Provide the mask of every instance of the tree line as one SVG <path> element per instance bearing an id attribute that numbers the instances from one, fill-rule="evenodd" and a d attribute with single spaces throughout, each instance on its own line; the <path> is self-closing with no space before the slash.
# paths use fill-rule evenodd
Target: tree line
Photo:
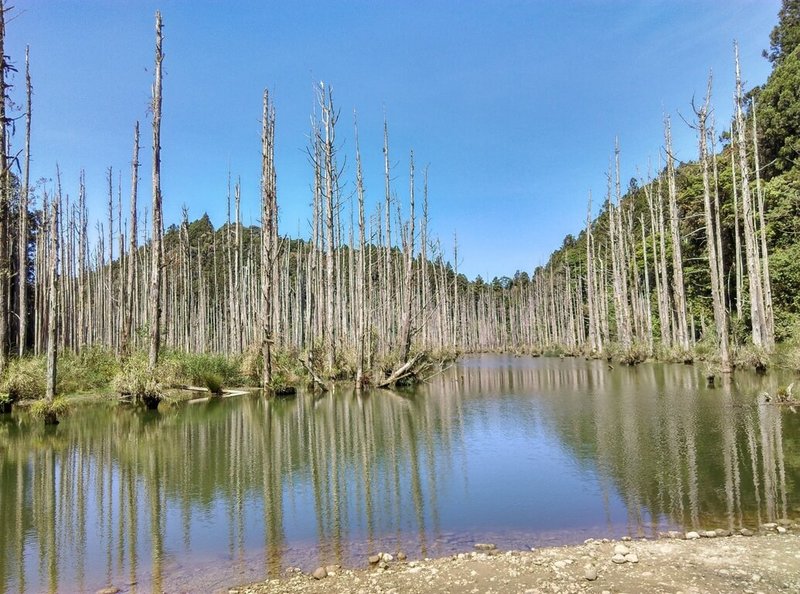
<path id="1" fill-rule="evenodd" d="M 576 239 L 569 235 L 543 268 L 487 283 L 460 275 L 457 237 L 447 248 L 428 232 L 428 167 L 418 171 L 413 151 L 407 156 L 408 188 L 395 189 L 388 122 L 383 127 L 383 195 L 374 212 L 368 213 L 356 114 L 344 125 L 330 84 L 319 83 L 307 150 L 312 178 L 311 235 L 305 240 L 279 234 L 274 104 L 267 90 L 262 96 L 260 226 L 242 225 L 240 183 L 229 175 L 227 223 L 215 230 L 206 216 L 191 223 L 186 208 L 181 223 L 165 227 L 162 212 L 160 143 L 163 45 L 161 15 L 157 12 L 152 107 L 151 207 L 139 222 L 140 123 L 134 122 L 129 196 L 124 206 L 121 172 L 107 171 L 107 217 L 92 236 L 82 172 L 75 202 L 62 188 L 59 170 L 52 185 L 30 186 L 32 91 L 28 52 L 25 58 L 25 125 L 22 151 L 12 151 L 7 75 L 15 69 L 3 50 L 6 9 L 0 0 L 0 123 L 0 233 L 0 376 L 7 369 L 10 356 L 47 355 L 49 380 L 55 377 L 58 350 L 75 352 L 98 347 L 114 351 L 124 360 L 146 350 L 148 374 L 157 377 L 160 349 L 218 353 L 257 360 L 260 384 L 273 388 L 283 383 L 286 357 L 301 362 L 309 378 L 322 389 L 338 378 L 351 380 L 357 387 L 394 385 L 431 373 L 436 363 L 464 351 L 506 350 L 610 356 L 632 364 L 650 357 L 691 360 L 704 345 L 726 373 L 748 353 L 753 364 L 763 365 L 778 341 L 789 339 L 800 314 L 800 263 L 794 227 L 800 212 L 796 141 L 800 128 L 794 121 L 800 98 L 788 93 L 800 79 L 800 60 L 795 40 L 798 1 L 786 0 L 772 39 L 773 74 L 764 86 L 745 93 L 735 49 L 734 117 L 719 130 L 713 114 L 711 76 L 703 103 L 692 103 L 698 160 L 680 163 L 672 148 L 672 121 L 665 115 L 664 142 L 655 176 L 629 182 L 624 195 L 617 142 L 600 214 L 594 218 L 590 193 L 585 229 Z M 353 130 L 355 180 L 345 179 L 342 127 Z M 48 380 L 47 399 L 52 401 L 56 382 Z M 158 393 L 144 395 L 157 404 Z"/>

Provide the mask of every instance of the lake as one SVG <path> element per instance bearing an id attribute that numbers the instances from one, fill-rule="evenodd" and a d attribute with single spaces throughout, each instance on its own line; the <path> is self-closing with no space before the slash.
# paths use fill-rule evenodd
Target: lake
<path id="1" fill-rule="evenodd" d="M 702 366 L 654 364 L 611 368 L 603 361 L 486 355 L 466 357 L 413 392 L 337 390 L 320 396 L 300 391 L 296 398 L 267 400 L 257 394 L 165 407 L 154 413 L 114 403 L 81 407 L 55 427 L 45 428 L 20 412 L 0 418 L 0 592 L 91 591 L 113 584 L 125 592 L 225 590 L 228 585 L 278 576 L 291 566 L 310 571 L 321 564 L 365 565 L 368 553 L 403 551 L 412 558 L 438 556 L 471 549 L 475 542 L 493 542 L 501 548 L 523 548 L 580 542 L 589 537 L 653 536 L 670 529 L 757 527 L 761 523 L 800 514 L 800 416 L 788 408 L 756 402 L 760 392 L 774 393 L 792 378 L 740 372 L 715 388 L 707 388 Z"/>

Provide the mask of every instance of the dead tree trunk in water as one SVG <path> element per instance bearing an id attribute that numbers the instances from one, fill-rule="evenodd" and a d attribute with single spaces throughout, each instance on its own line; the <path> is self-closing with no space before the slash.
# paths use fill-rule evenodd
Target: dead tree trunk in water
<path id="1" fill-rule="evenodd" d="M 767 327 L 764 307 L 763 290 L 761 280 L 761 267 L 758 256 L 758 250 L 754 220 L 746 147 L 745 125 L 742 105 L 743 101 L 742 86 L 739 63 L 738 44 L 735 44 L 736 99 L 735 112 L 736 134 L 738 152 L 744 229 L 746 262 L 749 284 L 752 333 L 753 344 L 757 347 L 767 347 Z"/>
<path id="2" fill-rule="evenodd" d="M 758 145 L 758 135 L 756 119 L 756 102 L 753 98 L 751 102 L 753 137 L 754 168 L 756 183 L 756 191 L 758 202 L 759 231 L 763 282 L 763 290 L 765 325 L 766 332 L 765 337 L 765 344 L 769 351 L 775 347 L 775 339 L 774 316 L 768 252 L 766 238 L 766 226 L 765 222 L 763 193 L 761 185 L 760 164 Z"/>
<path id="3" fill-rule="evenodd" d="M 407 361 L 410 356 L 412 332 L 412 311 L 413 283 L 413 263 L 415 244 L 415 206 L 414 183 L 414 161 L 412 150 L 410 158 L 410 213 L 405 242 L 405 262 L 404 295 L 400 340 L 401 350 L 400 361 Z"/>
<path id="4" fill-rule="evenodd" d="M 18 262 L 18 297 L 19 331 L 18 356 L 23 357 L 27 344 L 28 314 L 27 298 L 28 244 L 28 215 L 30 164 L 30 139 L 32 104 L 32 92 L 29 62 L 29 48 L 26 47 L 25 61 L 26 65 L 26 103 L 25 148 L 23 184 L 20 196 L 19 213 Z"/>
<path id="5" fill-rule="evenodd" d="M 58 216 L 59 204 L 61 200 L 61 192 L 60 173 L 57 173 L 57 194 L 51 205 L 49 229 L 48 289 L 48 307 L 47 324 L 48 328 L 47 351 L 46 389 L 45 398 L 48 403 L 52 404 L 55 397 L 57 366 L 57 329 L 58 323 L 56 286 L 59 250 Z M 50 416 L 46 416 L 45 423 L 57 422 L 51 412 Z"/>
<path id="6" fill-rule="evenodd" d="M 123 356 L 129 355 L 131 350 L 130 342 L 131 342 L 133 319 L 133 298 L 137 241 L 137 211 L 139 138 L 139 124 L 137 120 L 134 130 L 134 144 L 133 148 L 130 208 L 130 231 L 129 250 L 127 262 L 127 285 L 128 289 L 125 293 L 125 301 L 123 321 L 123 330 L 121 350 Z"/>
<path id="7" fill-rule="evenodd" d="M 731 373 L 731 366 L 729 353 L 728 326 L 727 313 L 725 305 L 724 286 L 720 273 L 721 266 L 719 260 L 723 255 L 717 251 L 716 232 L 716 224 L 717 220 L 712 212 L 711 194 L 709 170 L 709 157 L 707 143 L 708 130 L 707 125 L 711 92 L 711 77 L 709 77 L 707 94 L 703 105 L 700 109 L 694 108 L 698 120 L 699 154 L 702 172 L 705 222 L 706 226 L 706 245 L 709 263 L 713 308 L 717 338 L 720 355 L 721 371 L 725 373 Z"/>
<path id="8" fill-rule="evenodd" d="M 338 113 L 334 110 L 331 87 L 325 87 L 323 82 L 319 90 L 319 98 L 324 136 L 322 142 L 324 186 L 325 206 L 325 239 L 326 247 L 325 258 L 326 288 L 326 324 L 325 333 L 327 344 L 327 367 L 326 371 L 329 375 L 333 374 L 336 360 L 337 338 L 337 333 L 334 321 L 334 315 L 336 307 L 335 300 L 341 297 L 335 294 L 334 244 L 335 240 L 334 226 L 335 212 L 338 207 L 338 171 L 335 158 L 335 126 L 338 119 Z"/>
<path id="9" fill-rule="evenodd" d="M 356 338 L 357 342 L 357 365 L 355 383 L 356 390 L 363 388 L 364 380 L 365 355 L 367 338 L 366 325 L 367 313 L 366 266 L 366 249 L 363 174 L 358 135 L 357 122 L 355 126 L 356 162 L 356 187 L 358 206 L 359 244 L 356 282 L 357 328 Z"/>
<path id="10" fill-rule="evenodd" d="M 676 341 L 685 354 L 689 351 L 689 334 L 687 320 L 687 312 L 682 257 L 682 251 L 679 221 L 679 213 L 677 205 L 677 194 L 671 134 L 670 118 L 665 117 L 665 144 L 667 167 L 667 177 L 669 204 L 669 217 L 673 259 L 673 282 L 674 304 L 676 315 Z"/>
<path id="11" fill-rule="evenodd" d="M 270 103 L 268 93 L 265 89 L 263 97 L 262 128 L 261 212 L 261 284 L 262 348 L 263 365 L 262 372 L 262 387 L 266 388 L 271 385 L 273 377 L 272 346 L 275 340 L 274 331 L 273 300 L 276 282 L 274 274 L 276 270 L 275 261 L 277 254 L 277 216 L 276 177 L 274 159 L 274 134 L 275 118 L 274 109 Z"/>
<path id="12" fill-rule="evenodd" d="M 154 372 L 158 361 L 160 342 L 161 295 L 162 269 L 162 251 L 161 247 L 162 233 L 162 201 L 160 181 L 160 137 L 162 90 L 162 21 L 160 12 L 156 12 L 155 79 L 153 89 L 153 152 L 152 175 L 152 207 L 151 274 L 149 304 L 149 372 Z"/>
<path id="13" fill-rule="evenodd" d="M 8 66 L 4 49 L 5 33 L 5 8 L 3 0 L 0 0 L 0 377 L 4 373 L 8 362 L 8 315 L 10 267 L 9 255 L 7 250 L 9 231 L 8 226 L 10 195 L 9 173 L 7 154 L 7 131 L 6 104 L 7 86 L 5 76 Z"/>

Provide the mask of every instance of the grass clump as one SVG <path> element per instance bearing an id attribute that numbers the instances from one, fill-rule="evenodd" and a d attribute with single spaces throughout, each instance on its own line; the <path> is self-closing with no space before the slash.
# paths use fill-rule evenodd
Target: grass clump
<path id="1" fill-rule="evenodd" d="M 206 385 L 206 376 L 210 375 L 217 376 L 222 385 L 235 385 L 243 383 L 241 368 L 241 360 L 237 358 L 229 358 L 223 355 L 201 353 L 195 354 L 172 351 L 164 354 L 163 363 L 166 374 L 178 384 L 187 385 Z"/>
<path id="2" fill-rule="evenodd" d="M 11 409 L 14 402 L 8 392 L 0 392 L 0 414 L 7 413 L 11 412 Z"/>
<path id="3" fill-rule="evenodd" d="M 769 355 L 763 347 L 757 347 L 751 344 L 736 349 L 734 356 L 735 367 L 747 367 L 752 368 L 759 373 L 765 373 L 769 367 L 770 361 Z"/>
<path id="4" fill-rule="evenodd" d="M 63 397 L 58 397 L 51 401 L 40 399 L 34 402 L 30 408 L 30 414 L 35 419 L 44 420 L 45 424 L 58 424 L 58 417 L 62 417 L 68 413 L 69 407 L 67 399 Z"/>
<path id="5" fill-rule="evenodd" d="M 112 384 L 115 390 L 121 394 L 130 396 L 137 400 L 143 401 L 149 408 L 155 408 L 164 395 L 163 385 L 159 380 L 159 368 L 155 373 L 151 373 L 147 362 L 142 355 L 129 358 L 114 378 Z"/>

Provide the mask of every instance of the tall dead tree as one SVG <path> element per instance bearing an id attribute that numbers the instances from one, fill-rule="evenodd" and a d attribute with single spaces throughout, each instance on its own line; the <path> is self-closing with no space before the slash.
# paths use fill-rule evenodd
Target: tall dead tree
<path id="1" fill-rule="evenodd" d="M 669 214 L 670 232 L 672 243 L 673 267 L 673 284 L 674 306 L 676 315 L 675 336 L 677 345 L 686 353 L 689 349 L 689 337 L 683 268 L 682 250 L 679 214 L 677 203 L 677 193 L 674 162 L 675 161 L 672 144 L 670 118 L 665 116 L 665 145 L 667 168 L 667 179 L 669 206 Z"/>
<path id="2" fill-rule="evenodd" d="M 137 121 L 134 128 L 134 135 L 133 154 L 131 166 L 130 226 L 129 249 L 127 261 L 127 284 L 128 290 L 124 294 L 125 302 L 124 309 L 121 348 L 122 356 L 127 356 L 131 350 L 130 344 L 131 340 L 134 312 L 133 290 L 134 290 L 137 241 L 137 211 L 138 189 L 139 122 Z"/>
<path id="3" fill-rule="evenodd" d="M 324 179 L 323 187 L 325 214 L 324 220 L 325 232 L 325 276 L 326 298 L 326 326 L 325 330 L 327 353 L 327 373 L 332 375 L 335 366 L 338 334 L 335 322 L 336 300 L 341 297 L 335 293 L 335 268 L 334 264 L 335 238 L 334 226 L 339 199 L 339 173 L 336 162 L 335 128 L 339 113 L 334 109 L 331 87 L 321 83 L 319 89 L 319 101 L 321 109 L 322 131 L 321 147 L 323 160 L 322 166 Z"/>
<path id="4" fill-rule="evenodd" d="M 48 331 L 47 346 L 47 355 L 46 386 L 45 399 L 51 405 L 55 397 L 57 366 L 57 329 L 58 325 L 57 298 L 57 274 L 59 254 L 58 212 L 61 200 L 61 189 L 60 174 L 57 174 L 57 194 L 51 205 L 50 219 L 48 228 L 49 238 L 48 278 L 47 299 L 48 303 L 47 324 Z M 50 418 L 44 420 L 51 423 L 55 420 L 51 412 Z"/>
<path id="5" fill-rule="evenodd" d="M 736 136 L 739 162 L 740 184 L 742 203 L 742 211 L 745 245 L 745 256 L 748 275 L 751 319 L 753 344 L 757 347 L 768 347 L 767 338 L 768 334 L 761 277 L 761 265 L 759 259 L 753 209 L 753 203 L 751 190 L 743 109 L 743 93 L 739 62 L 738 44 L 734 43 L 736 76 L 735 111 Z"/>
<path id="6" fill-rule="evenodd" d="M 0 0 L 0 377 L 4 373 L 8 362 L 8 316 L 10 265 L 8 249 L 9 224 L 10 185 L 9 180 L 10 174 L 7 155 L 7 132 L 6 99 L 7 90 L 6 77 L 6 71 L 9 67 L 4 50 L 5 46 L 5 8 L 4 1 Z"/>
<path id="7" fill-rule="evenodd" d="M 20 357 L 24 355 L 27 346 L 28 320 L 27 278 L 28 274 L 28 231 L 30 172 L 30 140 L 32 105 L 32 90 L 29 60 L 29 47 L 26 47 L 25 61 L 26 67 L 25 73 L 26 87 L 25 138 L 24 170 L 19 205 L 18 248 L 18 304 L 19 326 L 18 353 Z"/>
<path id="8" fill-rule="evenodd" d="M 699 140 L 699 155 L 702 173 L 705 223 L 706 227 L 706 250 L 708 256 L 713 307 L 718 347 L 720 354 L 720 365 L 722 373 L 731 373 L 728 331 L 728 317 L 725 303 L 724 284 L 720 274 L 722 253 L 718 253 L 717 238 L 718 217 L 712 210 L 710 175 L 709 171 L 708 130 L 707 121 L 709 114 L 712 80 L 709 75 L 707 93 L 704 103 L 699 109 L 693 106 L 698 122 L 697 128 Z"/>
<path id="9" fill-rule="evenodd" d="M 273 377 L 273 360 L 272 348 L 275 340 L 274 331 L 274 315 L 273 308 L 276 283 L 275 273 L 276 269 L 275 262 L 277 255 L 277 213 L 276 176 L 274 160 L 274 135 L 275 117 L 274 108 L 270 103 L 268 92 L 266 89 L 263 95 L 262 130 L 261 211 L 261 292 L 262 336 L 261 340 L 263 361 L 262 376 L 262 386 L 266 388 L 271 385 Z"/>
<path id="10" fill-rule="evenodd" d="M 355 135 L 356 161 L 356 187 L 358 206 L 359 245 L 356 284 L 357 324 L 356 338 L 357 342 L 355 387 L 358 391 L 363 387 L 367 336 L 366 325 L 367 315 L 366 262 L 365 214 L 364 209 L 364 184 L 357 123 L 354 121 Z"/>
<path id="11" fill-rule="evenodd" d="M 765 326 L 766 331 L 765 338 L 765 344 L 770 351 L 775 347 L 775 334 L 773 305 L 768 252 L 766 237 L 766 228 L 764 208 L 764 201 L 761 180 L 757 122 L 756 111 L 757 111 L 755 98 L 751 100 L 752 123 L 752 133 L 754 164 L 759 225 L 760 255 L 762 266 L 762 271 Z"/>
<path id="12" fill-rule="evenodd" d="M 592 195 L 590 190 L 588 200 L 586 224 L 586 277 L 587 275 L 586 292 L 587 296 L 589 349 L 591 354 L 597 354 L 602 350 L 601 341 L 598 331 L 599 327 L 595 293 L 595 268 L 593 248 L 593 240 L 591 216 L 592 206 Z"/>
<path id="13" fill-rule="evenodd" d="M 148 320 L 150 325 L 149 332 L 149 371 L 154 372 L 158 361 L 160 342 L 161 294 L 162 272 L 162 201 L 160 177 L 161 173 L 160 154 L 160 140 L 162 93 L 162 63 L 163 59 L 162 46 L 162 19 L 160 11 L 156 11 L 155 77 L 152 93 L 152 103 L 153 117 L 152 124 L 153 146 L 152 179 L 152 226 L 151 249 L 151 271 Z"/>
<path id="14" fill-rule="evenodd" d="M 405 274 L 403 286 L 403 305 L 401 327 L 399 339 L 401 347 L 400 360 L 407 361 L 410 356 L 412 332 L 412 302 L 414 277 L 413 272 L 413 267 L 415 244 L 415 204 L 414 171 L 414 159 L 412 150 L 410 157 L 410 191 L 409 195 L 410 211 L 408 225 L 404 239 L 405 263 Z"/>

